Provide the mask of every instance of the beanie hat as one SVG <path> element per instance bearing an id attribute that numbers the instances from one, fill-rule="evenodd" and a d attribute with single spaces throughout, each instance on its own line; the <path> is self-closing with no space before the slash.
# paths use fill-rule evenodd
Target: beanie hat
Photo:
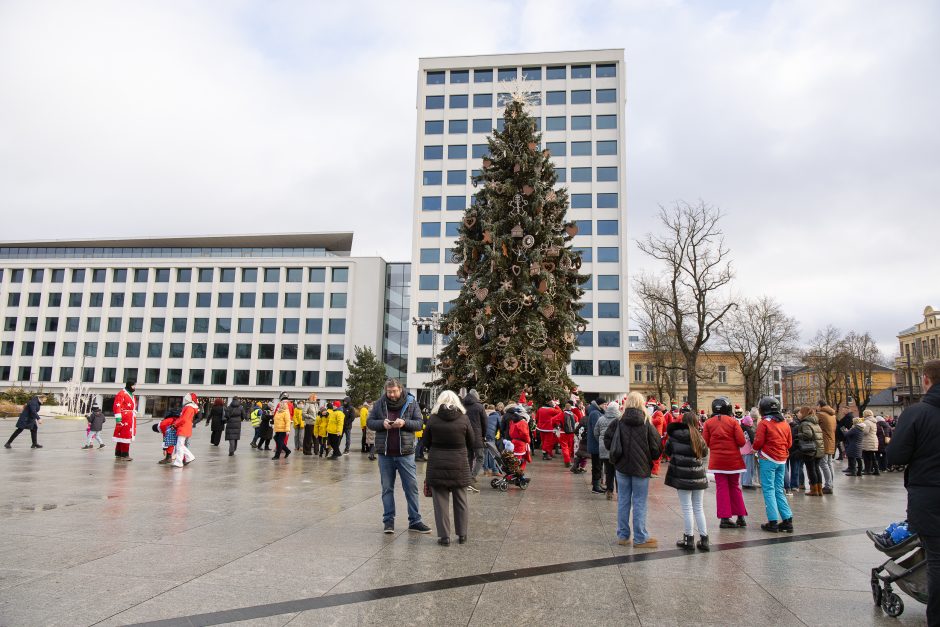
<path id="1" fill-rule="evenodd" d="M 335 400 L 333 403 L 333 407 L 337 409 L 341 407 L 341 403 L 339 400 Z"/>
<path id="2" fill-rule="evenodd" d="M 741 420 L 741 424 L 745 426 L 749 427 L 753 425 L 753 420 L 749 415 L 745 415 Z"/>

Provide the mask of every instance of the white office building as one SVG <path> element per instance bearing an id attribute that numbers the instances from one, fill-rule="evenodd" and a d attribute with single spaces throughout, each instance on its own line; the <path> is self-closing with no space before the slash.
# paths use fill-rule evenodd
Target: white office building
<path id="1" fill-rule="evenodd" d="M 107 405 L 126 379 L 136 378 L 141 402 L 147 413 L 160 412 L 187 392 L 214 397 L 274 398 L 281 390 L 299 398 L 313 392 L 326 399 L 342 398 L 354 345 L 372 347 L 393 376 L 403 375 L 409 327 L 408 264 L 394 264 L 377 257 L 351 257 L 353 233 L 320 233 L 1 243 L 0 255 L 0 387 L 19 386 L 60 393 L 72 379 L 83 383 Z"/>
<path id="2" fill-rule="evenodd" d="M 494 128 L 502 129 L 501 82 L 522 77 L 541 101 L 531 109 L 559 173 L 559 185 L 567 185 L 572 203 L 567 216 L 580 227 L 572 244 L 582 252 L 582 272 L 594 275 L 585 292 L 583 314 L 590 324 L 572 358 L 571 375 L 587 395 L 624 393 L 628 385 L 628 298 L 624 131 L 625 86 L 623 49 L 437 58 L 419 60 L 417 99 L 417 126 L 412 269 L 412 316 L 427 316 L 436 311 L 445 312 L 461 288 L 450 252 L 464 211 L 472 201 L 471 175 L 477 173 L 487 149 L 486 139 Z M 426 386 L 433 366 L 431 333 L 413 333 L 409 344 L 408 371 L 412 386 Z"/>

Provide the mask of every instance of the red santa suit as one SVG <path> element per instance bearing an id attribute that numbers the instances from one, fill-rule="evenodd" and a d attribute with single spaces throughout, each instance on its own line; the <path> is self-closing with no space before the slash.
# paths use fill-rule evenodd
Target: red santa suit
<path id="1" fill-rule="evenodd" d="M 553 453 L 557 438 L 555 434 L 555 429 L 561 425 L 563 418 L 563 414 L 560 408 L 546 406 L 539 409 L 536 413 L 536 428 L 539 433 L 542 445 L 543 457 L 553 457 Z"/>
<path id="2" fill-rule="evenodd" d="M 664 413 L 657 409 L 651 417 L 650 421 L 659 434 L 661 439 L 662 439 L 665 433 L 667 423 Z M 659 473 L 662 456 L 662 455 L 653 461 L 652 474 L 657 476 Z"/>
<path id="3" fill-rule="evenodd" d="M 530 446 L 531 438 L 527 421 L 524 419 L 512 420 L 509 429 L 509 436 L 513 443 L 513 447 L 514 455 L 519 459 L 521 471 L 524 471 L 527 462 L 531 461 L 531 451 Z"/>
<path id="4" fill-rule="evenodd" d="M 129 444 L 134 441 L 136 434 L 136 400 L 128 389 L 124 387 L 116 396 L 113 403 L 113 411 L 116 422 L 112 437 L 115 442 L 115 457 L 120 459 L 129 460 Z"/>

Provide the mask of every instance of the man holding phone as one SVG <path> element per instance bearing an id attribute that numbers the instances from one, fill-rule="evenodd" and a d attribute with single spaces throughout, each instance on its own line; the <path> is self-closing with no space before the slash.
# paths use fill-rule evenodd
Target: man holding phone
<path id="1" fill-rule="evenodd" d="M 382 490 L 384 533 L 394 534 L 395 508 L 394 492 L 396 473 L 400 476 L 407 503 L 410 532 L 429 534 L 432 530 L 423 523 L 420 515 L 415 460 L 415 433 L 423 428 L 422 417 L 414 396 L 405 392 L 399 380 L 393 378 L 386 380 L 384 395 L 374 403 L 367 419 L 367 428 L 376 432 L 375 445 L 380 473 Z"/>

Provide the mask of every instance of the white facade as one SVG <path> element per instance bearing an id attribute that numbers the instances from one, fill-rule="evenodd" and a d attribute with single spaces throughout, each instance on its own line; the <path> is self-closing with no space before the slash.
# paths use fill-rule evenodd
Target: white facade
<path id="1" fill-rule="evenodd" d="M 444 311 L 447 303 L 457 296 L 456 265 L 451 262 L 449 249 L 457 237 L 456 229 L 474 192 L 469 176 L 479 168 L 491 130 L 502 123 L 502 108 L 499 103 L 500 81 L 523 75 L 532 92 L 541 94 L 541 104 L 532 107 L 532 115 L 539 120 L 543 145 L 551 149 L 554 163 L 573 201 L 566 217 L 579 223 L 579 232 L 572 245 L 584 251 L 583 273 L 595 275 L 583 300 L 589 327 L 572 359 L 572 377 L 585 393 L 621 394 L 628 389 L 628 296 L 624 128 L 625 76 L 623 49 L 605 50 L 420 59 L 418 75 L 416 160 L 411 294 L 412 316 L 426 316 L 433 310 Z M 427 386 L 432 353 L 429 335 L 413 333 L 409 345 L 409 382 L 414 388 Z"/>
<path id="2" fill-rule="evenodd" d="M 352 233 L 3 243 L 0 250 L 0 387 L 21 385 L 52 392 L 61 391 L 71 377 L 87 382 L 93 394 L 113 395 L 129 375 L 138 379 L 138 394 L 145 398 L 177 397 L 191 391 L 200 395 L 269 398 L 284 390 L 296 398 L 315 392 L 322 398 L 342 398 L 347 371 L 345 362 L 358 344 L 372 347 L 382 359 L 387 263 L 380 258 L 350 257 Z"/>

